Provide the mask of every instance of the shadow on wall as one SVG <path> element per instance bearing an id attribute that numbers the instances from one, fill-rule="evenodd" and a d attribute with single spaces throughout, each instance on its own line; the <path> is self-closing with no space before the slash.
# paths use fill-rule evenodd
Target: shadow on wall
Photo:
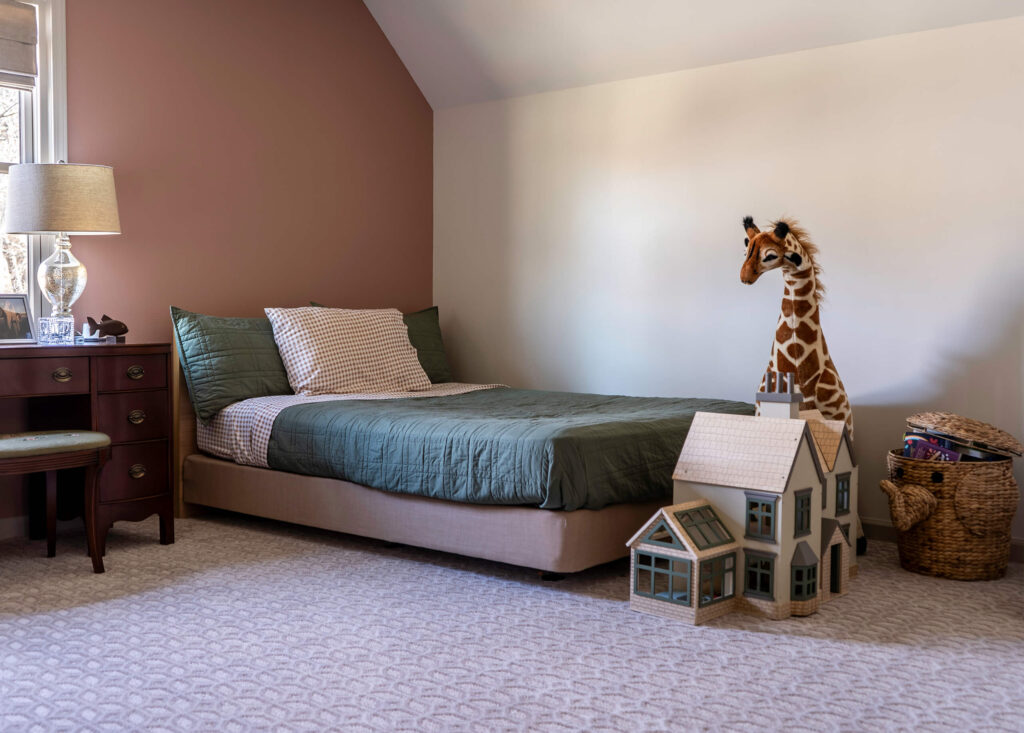
<path id="1" fill-rule="evenodd" d="M 899 448 L 907 417 L 920 412 L 934 410 L 948 411 L 990 423 L 1020 438 L 1024 435 L 1024 296 L 1018 288 L 1016 297 L 1022 301 L 1003 311 L 1002 324 L 987 324 L 991 335 L 987 349 L 968 352 L 952 348 L 957 344 L 954 334 L 950 335 L 950 348 L 938 366 L 924 365 L 914 382 L 901 389 L 862 397 L 855 407 L 857 457 L 860 465 L 860 495 L 861 519 L 869 523 L 890 523 L 887 500 L 878 483 L 887 476 L 885 456 L 888 450 Z M 1018 506 L 1012 533 L 1015 538 L 1024 538 L 1024 500 Z M 1015 476 L 1018 484 L 1024 486 L 1024 459 L 1015 459 Z M 922 396 L 909 400 L 905 396 L 916 392 Z"/>

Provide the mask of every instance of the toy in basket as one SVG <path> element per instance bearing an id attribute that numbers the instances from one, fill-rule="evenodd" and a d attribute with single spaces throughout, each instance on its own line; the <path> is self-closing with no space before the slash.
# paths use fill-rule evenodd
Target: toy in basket
<path id="1" fill-rule="evenodd" d="M 1010 555 L 1011 525 L 1019 498 L 1019 491 L 1012 472 L 1012 455 L 1021 456 L 1024 448 L 1014 437 L 989 424 L 945 412 L 927 412 L 910 417 L 903 451 L 892 451 L 888 456 L 889 479 L 881 481 L 881 489 L 888 495 L 891 516 L 896 530 L 901 567 L 912 572 L 961 580 L 988 580 L 1000 578 L 1005 574 Z"/>

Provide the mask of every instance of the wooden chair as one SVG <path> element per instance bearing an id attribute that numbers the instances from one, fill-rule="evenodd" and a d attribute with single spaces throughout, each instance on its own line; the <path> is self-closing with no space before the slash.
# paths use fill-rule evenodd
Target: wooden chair
<path id="1" fill-rule="evenodd" d="M 47 556 L 54 557 L 56 545 L 56 513 L 57 471 L 74 468 L 86 468 L 85 484 L 84 519 L 89 553 L 95 573 L 103 573 L 102 549 L 97 541 L 96 522 L 96 509 L 99 472 L 110 457 L 110 437 L 100 432 L 63 430 L 32 432 L 0 435 L 0 476 L 46 473 L 46 512 Z"/>

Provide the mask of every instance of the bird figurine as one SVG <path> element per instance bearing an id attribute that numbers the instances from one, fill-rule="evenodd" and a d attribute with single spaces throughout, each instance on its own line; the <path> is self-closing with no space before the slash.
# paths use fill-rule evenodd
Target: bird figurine
<path id="1" fill-rule="evenodd" d="M 108 336 L 113 336 L 117 338 L 118 342 L 124 342 L 124 336 L 129 330 L 125 323 L 121 321 L 113 319 L 104 314 L 99 322 L 95 321 L 92 317 L 87 317 L 88 329 L 88 335 L 82 334 L 86 338 L 101 340 Z"/>

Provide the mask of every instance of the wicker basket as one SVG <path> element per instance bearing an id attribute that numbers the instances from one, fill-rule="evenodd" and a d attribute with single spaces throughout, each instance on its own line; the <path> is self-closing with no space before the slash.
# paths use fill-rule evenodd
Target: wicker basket
<path id="1" fill-rule="evenodd" d="M 898 548 L 902 568 L 913 572 L 961 580 L 990 580 L 1002 577 L 1006 571 L 1010 553 L 1010 528 L 1019 498 L 1019 491 L 1013 475 L 1011 459 L 982 462 L 948 462 L 919 460 L 905 457 L 897 450 L 888 455 L 889 480 L 881 482 L 883 491 L 888 495 L 893 522 L 898 531 Z"/>

